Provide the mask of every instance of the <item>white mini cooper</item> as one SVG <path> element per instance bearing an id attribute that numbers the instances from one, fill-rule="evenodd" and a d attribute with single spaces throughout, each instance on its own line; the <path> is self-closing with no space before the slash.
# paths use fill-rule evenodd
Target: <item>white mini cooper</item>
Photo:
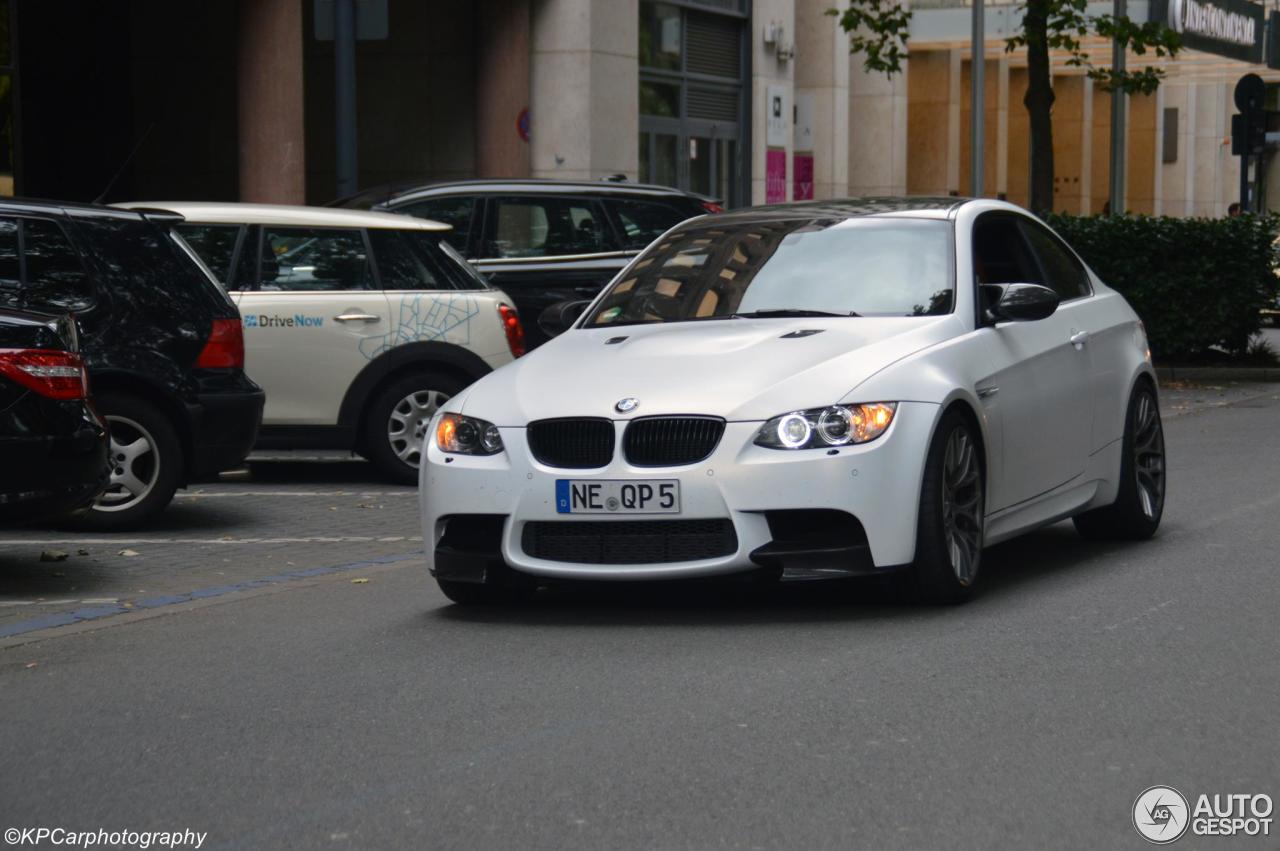
<path id="1" fill-rule="evenodd" d="M 243 317 L 247 372 L 267 393 L 258 447 L 352 449 L 374 461 L 393 481 L 416 482 L 425 425 L 441 404 L 481 376 L 524 353 L 523 327 L 510 299 L 484 281 L 442 237 L 450 226 L 407 216 L 340 209 L 228 203 L 138 202 L 121 207 L 171 210 L 186 219 L 174 227 L 230 292 Z"/>
<path id="2" fill-rule="evenodd" d="M 1142 323 L 1122 297 L 1106 287 L 1050 229 L 1023 210 L 1001 201 L 909 198 L 860 200 L 748 209 L 688 221 L 667 232 L 627 266 L 589 306 L 552 308 L 569 327 L 550 343 L 452 397 L 431 424 L 422 474 L 421 501 L 428 565 L 445 593 L 459 603 L 511 599 L 543 584 L 571 580 L 622 581 L 673 579 L 755 571 L 787 578 L 900 572 L 925 600 L 955 602 L 967 598 L 980 579 L 983 547 L 1070 516 L 1086 536 L 1144 538 L 1156 532 L 1165 495 L 1164 447 L 1155 380 Z"/>

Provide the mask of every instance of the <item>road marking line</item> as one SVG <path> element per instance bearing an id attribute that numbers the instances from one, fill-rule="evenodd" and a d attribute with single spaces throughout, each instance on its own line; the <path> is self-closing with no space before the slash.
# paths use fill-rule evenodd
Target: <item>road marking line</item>
<path id="1" fill-rule="evenodd" d="M 420 542 L 424 539 L 420 536 L 401 537 L 397 536 L 383 538 L 368 536 L 333 536 L 329 537 L 228 538 L 70 538 L 30 539 L 6 538 L 0 539 L 0 546 L 57 545 L 114 545 L 137 544 L 219 544 L 232 545 L 255 544 L 300 543 L 396 542 L 400 541 Z"/>
<path id="2" fill-rule="evenodd" d="M 131 601 L 85 606 L 75 611 L 56 613 L 0 626 L 0 649 L 39 639 L 35 637 L 22 638 L 32 633 L 120 616 L 127 616 L 132 620 L 157 614 L 170 607 L 194 604 L 241 592 L 263 591 L 303 580 L 319 579 L 329 575 L 370 568 L 390 569 L 394 564 L 422 558 L 422 552 L 418 551 L 327 567 L 304 568 L 274 575 L 227 585 Z"/>

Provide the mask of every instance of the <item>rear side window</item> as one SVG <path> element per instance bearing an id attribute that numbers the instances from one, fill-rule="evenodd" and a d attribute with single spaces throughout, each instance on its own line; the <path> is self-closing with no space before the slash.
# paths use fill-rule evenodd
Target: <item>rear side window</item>
<path id="1" fill-rule="evenodd" d="M 181 251 L 167 231 L 152 223 L 136 217 L 96 215 L 75 215 L 72 221 L 97 274 L 116 291 L 122 294 L 130 307 L 149 312 L 158 311 L 168 316 L 190 316 L 199 311 L 209 311 L 216 315 L 226 315 L 229 303 L 226 296 L 191 257 Z"/>
<path id="2" fill-rule="evenodd" d="M 432 198 L 398 207 L 393 211 L 440 222 L 452 226 L 452 231 L 444 234 L 444 239 L 460 252 L 467 252 L 475 204 L 475 198 L 463 196 L 448 196 Z"/>
<path id="3" fill-rule="evenodd" d="M 441 240 L 440 234 L 418 231 L 396 231 L 371 228 L 368 232 L 383 288 L 387 290 L 414 290 L 418 289 L 451 290 L 485 289 L 487 285 L 471 268 L 451 246 Z"/>
<path id="4" fill-rule="evenodd" d="M 242 228 L 237 225 L 204 225 L 182 224 L 176 227 L 179 233 L 219 280 L 225 284 L 230 278 L 231 267 L 237 239 Z"/>
<path id="5" fill-rule="evenodd" d="M 611 199 L 604 202 L 616 217 L 622 235 L 623 249 L 642 249 L 673 226 L 691 216 L 667 204 L 644 201 Z"/>
<path id="6" fill-rule="evenodd" d="M 355 229 L 303 228 L 264 227 L 259 289 L 266 291 L 342 291 L 375 289 L 362 231 Z"/>
<path id="7" fill-rule="evenodd" d="M 23 256 L 25 263 L 24 305 L 40 310 L 81 310 L 92 304 L 92 286 L 78 253 L 62 229 L 56 222 L 40 219 L 25 219 L 23 223 Z"/>
<path id="8" fill-rule="evenodd" d="M 0 305 L 55 313 L 87 309 L 93 302 L 93 286 L 76 249 L 59 224 L 46 219 L 0 218 Z"/>
<path id="9" fill-rule="evenodd" d="M 1062 302 L 1090 295 L 1091 289 L 1085 269 L 1068 249 L 1050 232 L 1032 221 L 1021 219 L 1019 225 L 1039 260 L 1047 284 L 1057 292 Z"/>
<path id="10" fill-rule="evenodd" d="M 19 307 L 21 295 L 21 278 L 19 254 L 19 229 L 17 221 L 12 219 L 0 219 L 0 305 L 13 308 Z"/>
<path id="11" fill-rule="evenodd" d="M 486 235 L 486 256 L 496 258 L 522 258 L 597 253 L 614 250 L 602 212 L 596 203 L 585 200 L 549 196 L 545 197 L 503 197 L 490 199 Z"/>

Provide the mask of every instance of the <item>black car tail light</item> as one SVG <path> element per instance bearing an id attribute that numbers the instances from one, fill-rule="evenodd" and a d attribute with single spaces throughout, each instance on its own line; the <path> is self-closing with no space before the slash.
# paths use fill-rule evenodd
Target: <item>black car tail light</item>
<path id="1" fill-rule="evenodd" d="M 209 337 L 194 365 L 198 368 L 210 369 L 225 368 L 244 369 L 244 350 L 243 329 L 239 319 L 214 319 Z"/>
<path id="2" fill-rule="evenodd" d="M 81 358 L 78 354 L 64 351 L 36 349 L 0 349 L 0 374 L 41 395 L 56 400 L 76 400 L 88 397 L 88 377 Z"/>

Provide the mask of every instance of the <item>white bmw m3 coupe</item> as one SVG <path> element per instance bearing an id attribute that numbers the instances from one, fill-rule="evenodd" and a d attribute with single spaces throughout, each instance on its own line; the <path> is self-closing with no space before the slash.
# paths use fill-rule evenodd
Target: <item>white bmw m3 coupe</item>
<path id="1" fill-rule="evenodd" d="M 593 302 L 549 307 L 541 323 L 562 332 L 546 346 L 476 382 L 448 402 L 430 423 L 421 469 L 420 494 L 428 566 L 448 598 L 463 603 L 514 600 L 554 582 L 668 580 L 747 572 L 791 578 L 897 573 L 924 601 L 963 602 L 981 580 L 982 548 L 1069 516 L 1085 537 L 1146 539 L 1158 529 L 1165 497 L 1165 456 L 1155 377 L 1142 324 L 1122 296 L 1106 287 L 1053 231 L 1017 206 L 988 200 L 880 198 L 747 209 L 689 220 L 664 234 L 631 262 Z"/>

